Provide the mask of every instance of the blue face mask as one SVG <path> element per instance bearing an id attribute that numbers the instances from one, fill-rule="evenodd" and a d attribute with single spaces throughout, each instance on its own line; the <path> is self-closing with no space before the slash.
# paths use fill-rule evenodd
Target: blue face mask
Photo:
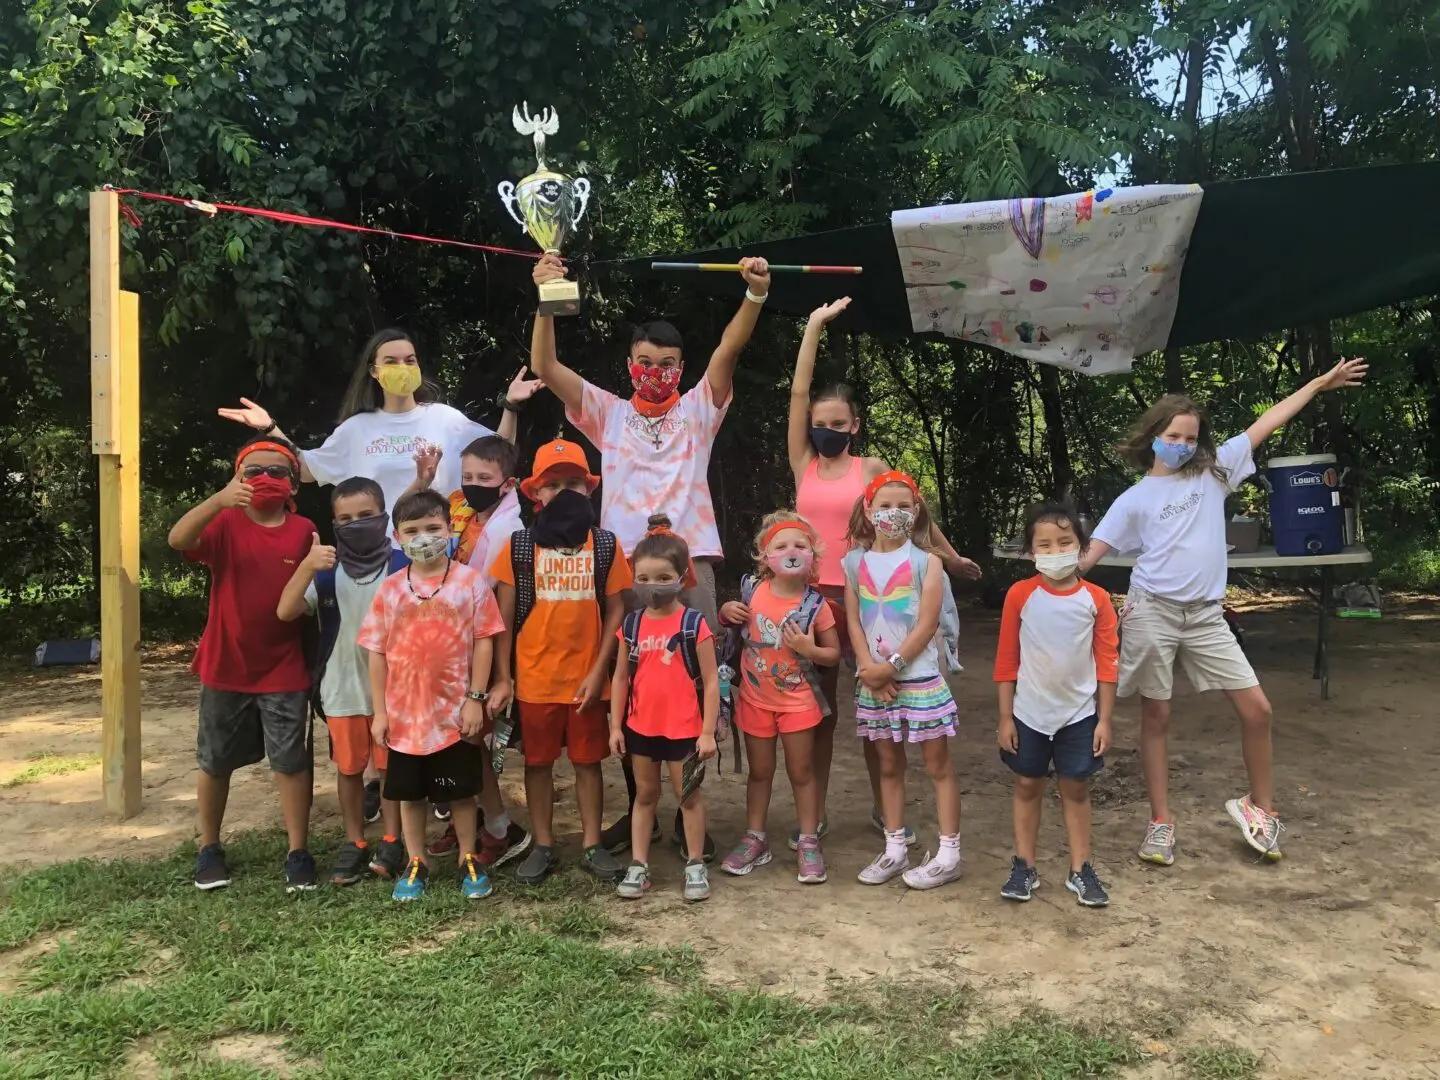
<path id="1" fill-rule="evenodd" d="M 1158 437 L 1152 441 L 1152 449 L 1157 461 L 1172 469 L 1178 469 L 1188 462 L 1194 455 L 1197 447 L 1188 444 L 1167 442 Z"/>

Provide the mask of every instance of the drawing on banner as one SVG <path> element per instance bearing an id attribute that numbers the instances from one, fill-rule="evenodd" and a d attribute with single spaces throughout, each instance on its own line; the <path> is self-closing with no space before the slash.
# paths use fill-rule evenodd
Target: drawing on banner
<path id="1" fill-rule="evenodd" d="M 1108 188 L 1049 198 L 1025 198 L 904 210 L 892 214 L 892 226 L 914 328 L 1003 349 L 1024 358 L 1097 374 L 1127 371 L 1136 356 L 1164 346 L 1174 319 L 1184 258 L 1203 193 L 1199 186 L 1158 185 L 1132 188 Z"/>

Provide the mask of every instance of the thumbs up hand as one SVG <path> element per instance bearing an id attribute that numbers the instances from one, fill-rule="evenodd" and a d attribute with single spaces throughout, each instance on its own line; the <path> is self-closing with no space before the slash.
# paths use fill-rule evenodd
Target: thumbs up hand
<path id="1" fill-rule="evenodd" d="M 336 549 L 332 546 L 322 544 L 318 533 L 312 533 L 312 544 L 305 561 L 306 567 L 313 573 L 331 569 L 336 565 Z"/>

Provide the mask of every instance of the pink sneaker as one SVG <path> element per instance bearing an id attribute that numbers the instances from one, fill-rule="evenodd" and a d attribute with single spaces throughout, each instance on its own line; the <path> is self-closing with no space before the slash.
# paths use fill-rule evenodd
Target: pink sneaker
<path id="1" fill-rule="evenodd" d="M 803 884 L 823 884 L 828 878 L 825 862 L 818 838 L 812 837 L 803 837 L 798 841 L 797 852 L 798 873 L 797 880 Z"/>
<path id="2" fill-rule="evenodd" d="M 772 861 L 772 853 L 767 842 L 748 830 L 722 862 L 721 869 L 727 873 L 736 876 L 748 875 L 756 868 Z"/>

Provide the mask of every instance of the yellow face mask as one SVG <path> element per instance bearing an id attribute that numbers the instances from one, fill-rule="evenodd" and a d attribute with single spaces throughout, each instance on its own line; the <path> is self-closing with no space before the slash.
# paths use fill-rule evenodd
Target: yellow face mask
<path id="1" fill-rule="evenodd" d="M 404 396 L 412 394 L 422 385 L 422 375 L 418 365 L 400 364 L 389 364 L 378 367 L 376 374 L 377 380 L 385 391 L 395 396 Z"/>

